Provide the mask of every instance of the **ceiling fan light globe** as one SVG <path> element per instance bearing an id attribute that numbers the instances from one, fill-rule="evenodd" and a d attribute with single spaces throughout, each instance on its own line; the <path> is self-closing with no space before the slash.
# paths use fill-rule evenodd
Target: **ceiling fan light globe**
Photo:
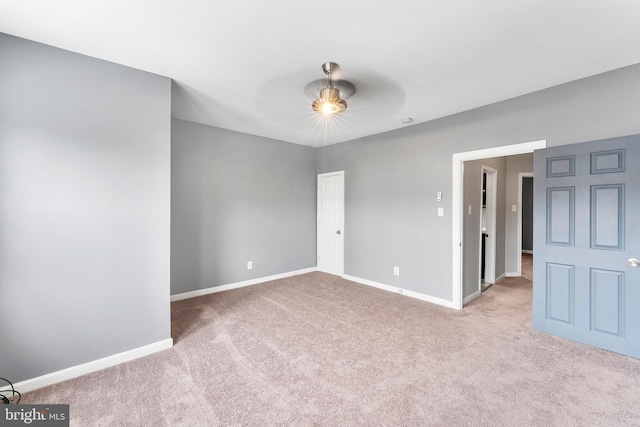
<path id="1" fill-rule="evenodd" d="M 340 99 L 340 94 L 339 90 L 333 87 L 326 87 L 320 91 L 320 97 L 318 98 L 326 100 L 329 102 L 335 103 L 339 101 Z"/>
<path id="2" fill-rule="evenodd" d="M 336 113 L 340 110 L 339 109 L 337 105 L 331 102 L 324 102 L 322 106 L 322 113 L 326 115 L 331 115 Z"/>
<path id="3" fill-rule="evenodd" d="M 314 111 L 327 116 L 334 114 L 339 111 L 338 105 L 327 100 L 319 99 L 313 102 L 312 107 Z"/>
<path id="4" fill-rule="evenodd" d="M 339 91 L 333 88 L 326 88 L 321 91 L 321 95 L 318 99 L 313 102 L 312 107 L 314 111 L 322 114 L 326 116 L 334 115 L 343 111 L 347 109 L 347 102 L 339 98 Z M 332 89 L 328 92 L 327 89 Z"/>

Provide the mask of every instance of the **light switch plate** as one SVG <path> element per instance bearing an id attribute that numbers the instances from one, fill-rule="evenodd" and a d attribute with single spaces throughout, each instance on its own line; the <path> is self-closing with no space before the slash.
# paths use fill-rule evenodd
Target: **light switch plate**
<path id="1" fill-rule="evenodd" d="M 438 208 L 438 216 L 444 216 L 444 209 L 442 208 Z"/>
<path id="2" fill-rule="evenodd" d="M 517 212 L 517 205 L 512 205 L 512 212 Z"/>
<path id="3" fill-rule="evenodd" d="M 437 192 L 437 202 L 441 202 L 442 200 L 442 194 L 444 193 L 440 192 Z"/>

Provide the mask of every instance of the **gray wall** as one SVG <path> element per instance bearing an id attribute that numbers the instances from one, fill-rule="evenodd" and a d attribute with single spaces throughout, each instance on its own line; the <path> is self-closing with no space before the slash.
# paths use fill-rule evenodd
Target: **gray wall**
<path id="1" fill-rule="evenodd" d="M 345 212 L 344 245 L 345 274 L 411 290 L 420 291 L 436 297 L 447 296 L 437 284 L 431 283 L 448 274 L 443 271 L 451 265 L 450 252 L 432 249 L 432 245 L 437 242 L 445 228 L 451 236 L 449 215 L 450 203 L 451 158 L 447 164 L 429 159 L 441 156 L 436 145 L 433 150 L 416 150 L 416 140 L 421 136 L 407 137 L 406 130 L 377 136 L 330 146 L 318 150 L 318 173 L 345 170 Z M 436 191 L 443 191 L 443 203 L 436 202 Z M 445 207 L 445 217 L 437 217 L 437 207 Z M 400 267 L 400 276 L 393 276 L 393 266 Z"/>
<path id="2" fill-rule="evenodd" d="M 517 274 L 518 259 L 521 255 L 521 248 L 518 247 L 517 235 L 518 231 L 518 217 L 522 212 L 512 212 L 511 205 L 518 205 L 519 173 L 533 173 L 533 153 L 519 155 L 507 157 L 507 179 L 506 186 L 505 227 L 505 273 Z"/>
<path id="3" fill-rule="evenodd" d="M 480 256 L 481 232 L 481 213 L 480 209 L 482 196 L 481 192 L 482 174 L 482 166 L 488 166 L 497 170 L 496 197 L 496 245 L 495 276 L 497 280 L 505 271 L 505 215 L 506 163 L 506 157 L 498 157 L 464 162 L 463 201 L 463 260 L 464 264 L 463 271 L 463 298 L 471 295 L 479 290 L 480 276 L 480 266 L 479 262 Z M 468 206 L 472 207 L 471 214 L 468 213 Z"/>
<path id="4" fill-rule="evenodd" d="M 448 300 L 452 299 L 452 246 L 451 207 L 452 153 L 543 139 L 551 146 L 640 133 L 640 65 L 635 65 L 422 124 L 318 149 L 318 173 L 345 169 L 345 274 L 397 286 Z M 445 192 L 442 204 L 436 201 L 436 190 Z M 401 266 L 401 276 L 393 277 L 393 265 Z M 445 217 L 436 217 L 438 206 L 445 207 Z"/>
<path id="5" fill-rule="evenodd" d="M 172 226 L 171 293 L 175 294 L 308 268 L 316 266 L 316 156 L 314 148 L 278 141 L 174 119 L 172 127 Z M 253 270 L 247 270 L 247 261 L 253 261 Z"/>
<path id="6" fill-rule="evenodd" d="M 170 338 L 169 286 L 170 228 L 170 79 L 17 38 L 0 33 L 0 325 L 0 374 L 17 382 Z"/>

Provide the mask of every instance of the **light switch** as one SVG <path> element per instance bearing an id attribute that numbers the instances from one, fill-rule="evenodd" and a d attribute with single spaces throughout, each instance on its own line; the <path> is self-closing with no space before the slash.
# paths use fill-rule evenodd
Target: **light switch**
<path id="1" fill-rule="evenodd" d="M 517 205 L 512 205 L 512 212 L 517 212 Z"/>
<path id="2" fill-rule="evenodd" d="M 437 192 L 437 202 L 441 202 L 442 200 L 442 192 Z"/>
<path id="3" fill-rule="evenodd" d="M 444 216 L 444 209 L 442 208 L 438 208 L 438 216 Z"/>

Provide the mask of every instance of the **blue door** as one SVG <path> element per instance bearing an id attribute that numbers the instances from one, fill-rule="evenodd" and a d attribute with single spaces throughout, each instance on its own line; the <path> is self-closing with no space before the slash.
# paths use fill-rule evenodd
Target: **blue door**
<path id="1" fill-rule="evenodd" d="M 534 253 L 533 322 L 535 329 L 593 346 L 640 358 L 640 270 L 638 266 L 640 255 L 640 135 L 631 136 L 537 150 L 534 155 Z"/>

